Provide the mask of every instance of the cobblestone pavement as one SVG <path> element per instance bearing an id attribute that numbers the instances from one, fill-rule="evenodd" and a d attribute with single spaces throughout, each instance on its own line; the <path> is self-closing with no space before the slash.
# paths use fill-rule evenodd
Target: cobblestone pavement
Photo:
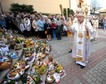
<path id="1" fill-rule="evenodd" d="M 102 30 L 99 30 L 99 36 L 96 40 L 91 43 L 91 56 L 89 58 L 89 62 L 87 66 L 83 69 L 79 69 L 81 68 L 79 66 L 75 64 L 74 60 L 71 58 L 71 54 L 68 53 L 70 49 L 70 38 L 68 37 L 63 37 L 62 40 L 57 40 L 49 41 L 49 44 L 52 45 L 52 52 L 50 53 L 53 53 L 55 58 L 59 63 L 63 65 L 66 72 L 66 76 L 61 80 L 60 84 L 106 84 L 106 31 Z"/>

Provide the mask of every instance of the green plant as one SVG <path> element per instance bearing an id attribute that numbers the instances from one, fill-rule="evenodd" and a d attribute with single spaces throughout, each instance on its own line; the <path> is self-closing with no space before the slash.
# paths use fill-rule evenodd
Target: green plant
<path id="1" fill-rule="evenodd" d="M 12 5 L 11 3 L 10 11 L 14 13 L 24 12 L 28 13 L 32 13 L 34 10 L 32 5 L 27 5 L 23 4 L 21 5 L 17 3 L 13 3 Z"/>
<path id="2" fill-rule="evenodd" d="M 65 17 L 67 14 L 66 8 L 64 8 L 64 12 L 63 10 L 64 14 Z"/>
<path id="3" fill-rule="evenodd" d="M 67 9 L 68 13 L 68 18 L 70 14 L 70 8 Z"/>
<path id="4" fill-rule="evenodd" d="M 20 5 L 17 3 L 13 3 L 12 5 L 11 3 L 10 11 L 14 13 L 15 13 L 19 12 L 20 8 L 19 10 Z"/>
<path id="5" fill-rule="evenodd" d="M 70 14 L 74 15 L 74 11 L 72 9 L 68 8 L 64 8 L 64 15 L 65 17 L 69 17 Z"/>

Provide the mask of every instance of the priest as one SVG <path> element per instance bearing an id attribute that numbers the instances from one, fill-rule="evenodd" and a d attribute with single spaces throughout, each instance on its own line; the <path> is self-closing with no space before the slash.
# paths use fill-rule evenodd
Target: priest
<path id="1" fill-rule="evenodd" d="M 87 21 L 85 17 L 84 19 L 84 13 L 83 9 L 79 8 L 78 8 L 76 12 L 76 14 L 77 22 L 72 25 L 70 29 L 70 31 L 74 33 L 73 45 L 72 52 L 72 57 L 75 58 L 76 63 L 78 66 L 79 64 L 81 68 L 83 68 L 87 65 L 88 61 L 88 57 L 90 56 L 90 37 L 92 32 L 93 34 L 93 29 L 90 23 L 90 22 Z"/>

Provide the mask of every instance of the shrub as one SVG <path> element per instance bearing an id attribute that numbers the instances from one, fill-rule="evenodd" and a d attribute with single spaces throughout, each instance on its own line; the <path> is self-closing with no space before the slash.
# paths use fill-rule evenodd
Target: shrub
<path id="1" fill-rule="evenodd" d="M 14 13 L 24 12 L 28 13 L 32 13 L 34 10 L 32 5 L 27 5 L 23 4 L 21 5 L 17 3 L 13 3 L 12 5 L 11 3 L 10 11 Z"/>

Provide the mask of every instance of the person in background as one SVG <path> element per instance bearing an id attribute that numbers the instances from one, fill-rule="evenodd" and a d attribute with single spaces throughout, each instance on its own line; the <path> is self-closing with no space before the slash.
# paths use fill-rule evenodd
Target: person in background
<path id="1" fill-rule="evenodd" d="M 61 40 L 61 33 L 62 29 L 61 26 L 61 21 L 59 17 L 58 16 L 56 23 L 57 27 L 56 25 L 56 32 L 57 40 Z"/>
<path id="2" fill-rule="evenodd" d="M 50 26 L 50 25 L 48 21 L 48 18 L 45 18 L 44 28 L 47 39 L 49 42 L 51 39 L 50 29 L 51 31 Z"/>
<path id="3" fill-rule="evenodd" d="M 36 36 L 38 38 L 39 38 L 38 35 L 38 24 L 37 23 L 38 19 L 39 18 L 35 17 L 32 22 L 33 33 L 35 37 Z"/>
<path id="4" fill-rule="evenodd" d="M 105 31 L 106 29 L 106 16 L 103 20 L 103 27 Z"/>
<path id="5" fill-rule="evenodd" d="M 31 34 L 31 22 L 29 18 L 28 17 L 27 15 L 24 19 L 25 28 L 27 29 L 27 36 L 29 37 Z"/>
<path id="6" fill-rule="evenodd" d="M 51 26 L 53 39 L 56 40 L 56 25 L 53 19 L 52 18 Z"/>
<path id="7" fill-rule="evenodd" d="M 20 26 L 21 20 L 22 19 L 20 15 L 21 14 L 17 14 L 15 19 L 16 25 L 18 29 L 19 30 L 20 30 Z"/>
<path id="8" fill-rule="evenodd" d="M 40 34 L 38 34 L 40 38 L 44 38 L 45 37 L 44 26 L 44 20 L 42 16 L 39 16 L 39 19 L 37 23 L 38 25 L 38 33 Z"/>
<path id="9" fill-rule="evenodd" d="M 25 25 L 23 19 L 21 19 L 20 28 L 21 33 L 25 36 L 26 36 L 27 30 L 26 28 L 25 30 Z"/>
<path id="10" fill-rule="evenodd" d="M 0 24 L 2 28 L 6 28 L 7 26 L 6 25 L 6 21 L 4 16 L 2 15 L 0 15 Z"/>
<path id="11" fill-rule="evenodd" d="M 93 22 L 93 27 L 94 31 L 93 36 L 92 35 L 91 41 L 96 39 L 98 36 L 98 26 L 99 22 L 97 17 L 94 17 Z"/>

